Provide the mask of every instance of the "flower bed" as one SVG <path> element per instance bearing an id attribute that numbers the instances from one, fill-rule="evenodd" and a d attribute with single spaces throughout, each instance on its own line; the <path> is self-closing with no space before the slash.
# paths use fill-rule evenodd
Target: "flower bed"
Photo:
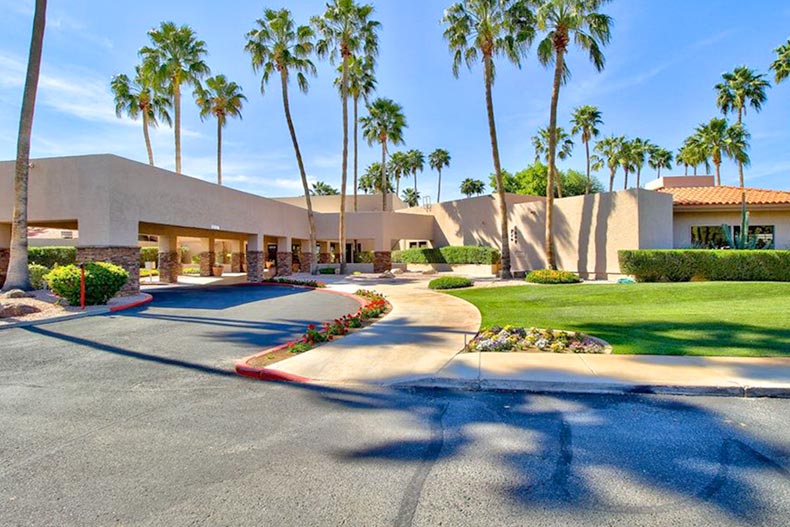
<path id="1" fill-rule="evenodd" d="M 543 352 L 566 353 L 587 353 L 596 354 L 611 353 L 611 348 L 605 341 L 580 333 L 549 329 L 525 328 L 509 326 L 493 326 L 482 331 L 465 347 L 464 352 Z"/>

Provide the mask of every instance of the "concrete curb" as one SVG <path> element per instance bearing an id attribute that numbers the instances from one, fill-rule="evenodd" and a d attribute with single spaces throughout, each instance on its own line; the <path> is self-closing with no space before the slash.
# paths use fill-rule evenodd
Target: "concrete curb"
<path id="1" fill-rule="evenodd" d="M 104 306 L 100 308 L 89 311 L 70 313 L 65 315 L 43 319 L 19 322 L 0 326 L 0 331 L 7 329 L 36 326 L 66 321 L 81 318 L 119 312 L 144 305 L 153 301 L 153 296 L 146 293 L 140 293 L 146 296 L 144 299 L 127 304 L 123 304 L 112 306 Z"/>
<path id="2" fill-rule="evenodd" d="M 662 385 L 614 383 L 555 382 L 541 381 L 457 379 L 445 378 L 426 378 L 408 382 L 392 384 L 394 388 L 421 388 L 448 389 L 470 391 L 504 391 L 540 394 L 603 394 L 626 395 L 662 395 L 707 396 L 753 398 L 790 398 L 790 387 L 766 386 L 754 387 L 746 386 Z"/>

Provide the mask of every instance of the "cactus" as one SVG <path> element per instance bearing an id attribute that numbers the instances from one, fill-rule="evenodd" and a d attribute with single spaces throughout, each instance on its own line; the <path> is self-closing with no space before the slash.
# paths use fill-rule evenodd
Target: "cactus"
<path id="1" fill-rule="evenodd" d="M 726 243 L 731 249 L 748 250 L 752 250 L 756 249 L 758 242 L 757 236 L 749 235 L 749 215 L 747 211 L 745 201 L 742 203 L 742 213 L 740 233 L 736 237 L 730 225 L 726 224 L 722 224 L 722 232 Z"/>

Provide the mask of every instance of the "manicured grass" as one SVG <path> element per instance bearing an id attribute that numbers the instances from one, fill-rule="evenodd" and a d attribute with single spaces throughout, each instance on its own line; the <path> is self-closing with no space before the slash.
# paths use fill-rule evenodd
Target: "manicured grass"
<path id="1" fill-rule="evenodd" d="M 755 282 L 700 282 L 696 283 L 657 283 L 602 285 L 521 286 L 471 289 L 449 293 L 473 303 L 482 312 L 484 328 L 496 324 L 581 331 L 607 340 L 618 354 L 707 355 L 738 356 L 790 356 L 790 284 Z"/>

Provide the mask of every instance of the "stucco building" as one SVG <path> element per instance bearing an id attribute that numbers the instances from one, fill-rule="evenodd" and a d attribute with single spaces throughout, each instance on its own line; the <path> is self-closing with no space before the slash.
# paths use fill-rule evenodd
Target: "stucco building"
<path id="1" fill-rule="evenodd" d="M 218 250 L 227 251 L 230 271 L 246 271 L 250 281 L 261 281 L 268 271 L 283 275 L 309 269 L 312 259 L 328 265 L 344 250 L 348 261 L 353 253 L 365 252 L 372 261 L 359 268 L 376 272 L 391 268 L 391 251 L 412 246 L 485 245 L 500 247 L 497 198 L 489 195 L 435 204 L 429 207 L 407 208 L 395 195 L 388 195 L 387 210 L 382 212 L 381 195 L 360 195 L 356 213 L 351 198 L 347 196 L 346 247 L 338 247 L 339 196 L 313 197 L 317 231 L 317 247 L 310 249 L 304 197 L 272 199 L 250 194 L 111 155 L 93 155 L 33 160 L 30 175 L 29 220 L 31 227 L 71 233 L 79 261 L 102 260 L 125 266 L 133 278 L 127 286 L 128 292 L 139 289 L 139 246 L 156 244 L 159 248 L 160 282 L 175 282 L 182 262 L 179 249 L 187 240 L 200 264 L 202 274 L 209 275 Z M 592 278 L 604 278 L 620 274 L 617 251 L 623 249 L 688 247 L 709 231 L 700 227 L 721 227 L 721 223 L 739 224 L 739 206 L 733 202 L 731 187 L 713 187 L 710 177 L 660 179 L 648 188 L 559 199 L 555 201 L 555 241 L 558 267 Z M 512 270 L 520 272 L 546 267 L 543 251 L 545 200 L 540 196 L 507 195 Z M 790 248 L 790 193 L 749 190 L 752 223 L 773 248 Z M 0 163 L 0 282 L 7 267 L 13 199 L 13 161 Z"/>

